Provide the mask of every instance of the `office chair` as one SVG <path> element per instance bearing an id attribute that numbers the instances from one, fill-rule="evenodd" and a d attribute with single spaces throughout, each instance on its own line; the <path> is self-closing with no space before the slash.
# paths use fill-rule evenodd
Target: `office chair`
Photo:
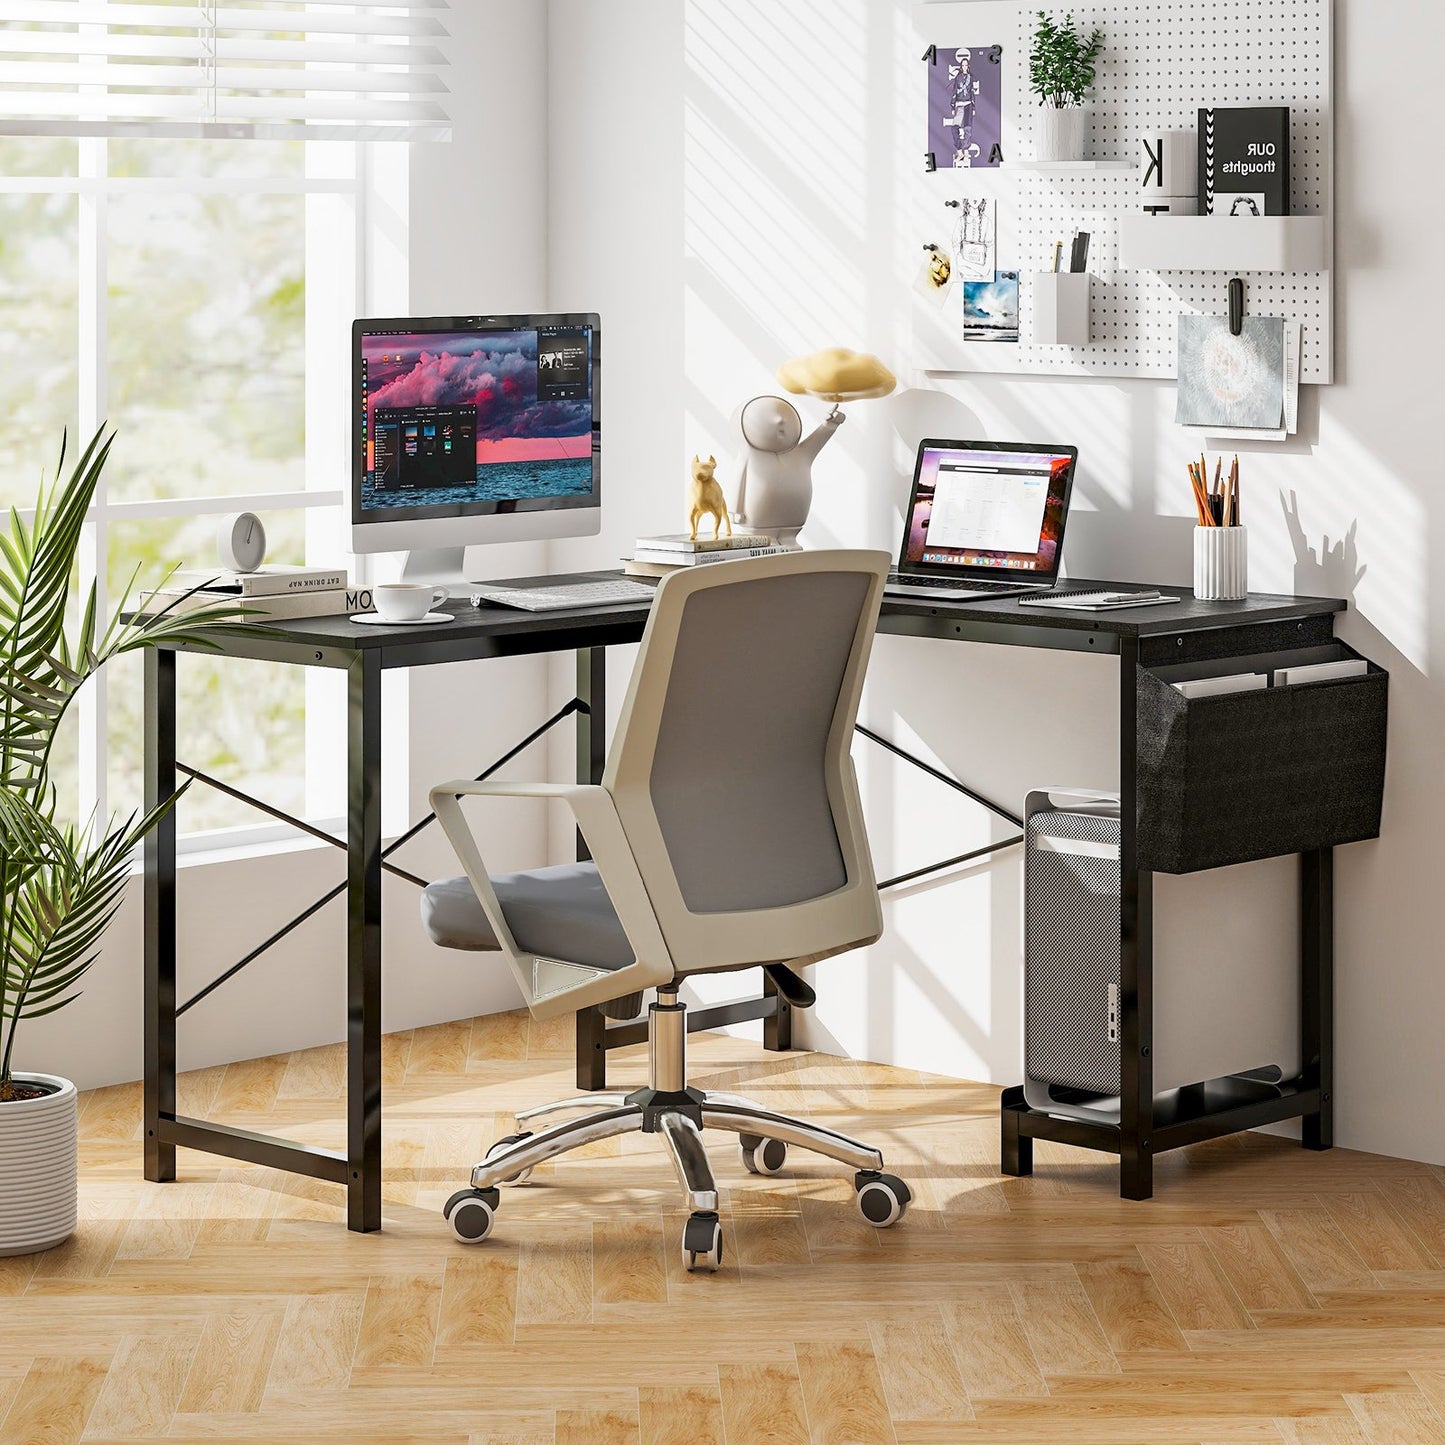
<path id="1" fill-rule="evenodd" d="M 688 975 L 766 966 L 784 996 L 805 1007 L 813 993 L 787 965 L 808 963 L 873 942 L 881 933 L 881 912 L 849 747 L 889 559 L 884 553 L 839 550 L 794 553 L 683 570 L 659 584 L 601 785 L 447 782 L 431 790 L 431 803 L 466 873 L 425 889 L 422 920 L 435 943 L 463 949 L 501 949 L 538 1020 L 600 1004 L 613 1017 L 635 1017 L 645 988 L 657 990 L 648 1015 L 649 1083 L 628 1094 L 600 1093 L 521 1111 L 522 1131 L 498 1141 L 443 1210 L 457 1240 L 477 1244 L 492 1231 L 502 1183 L 521 1183 L 536 1164 L 587 1143 L 631 1131 L 658 1134 L 668 1149 L 691 1214 L 681 1241 L 686 1268 L 716 1270 L 723 1255 L 717 1191 L 700 1135 L 707 1128 L 738 1134 L 742 1163 L 751 1173 L 776 1174 L 790 1145 L 812 1150 L 853 1168 L 857 1206 L 870 1224 L 884 1228 L 902 1218 L 911 1194 L 871 1146 L 732 1094 L 704 1093 L 686 1083 L 686 1012 L 678 988 Z M 569 804 L 592 860 L 491 876 L 460 805 L 464 796 L 553 798 Z M 587 1113 L 534 1134 L 524 1126 L 543 1115 L 576 1109 Z"/>

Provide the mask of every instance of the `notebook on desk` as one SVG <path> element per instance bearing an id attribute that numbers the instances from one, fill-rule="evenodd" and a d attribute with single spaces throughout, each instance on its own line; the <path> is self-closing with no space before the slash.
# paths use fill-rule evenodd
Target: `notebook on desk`
<path id="1" fill-rule="evenodd" d="M 919 446 L 897 563 L 886 583 L 887 596 L 949 601 L 1050 592 L 1057 584 L 1077 450 L 1067 446 L 925 439 Z"/>

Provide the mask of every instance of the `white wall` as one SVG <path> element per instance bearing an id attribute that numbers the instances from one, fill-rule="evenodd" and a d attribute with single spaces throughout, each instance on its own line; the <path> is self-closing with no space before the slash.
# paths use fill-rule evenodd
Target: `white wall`
<path id="1" fill-rule="evenodd" d="M 1189 446 L 1171 424 L 1168 383 L 910 376 L 906 344 L 907 289 L 917 262 L 899 220 L 910 210 L 918 143 L 903 96 L 919 80 L 910 6 L 902 0 L 609 0 L 551 0 L 550 286 L 553 303 L 600 308 L 606 337 L 607 516 L 603 541 L 555 548 L 567 565 L 612 565 L 636 533 L 677 525 L 686 458 L 695 450 L 731 456 L 726 419 L 736 402 L 768 387 L 780 360 L 828 343 L 877 350 L 908 383 L 886 403 L 859 405 L 820 462 L 810 541 L 894 546 L 913 445 L 922 434 L 1077 440 L 1083 454 L 1067 556 L 1073 574 L 1187 582 L 1189 529 L 1178 479 Z M 1346 1145 L 1445 1160 L 1445 1116 L 1425 1103 L 1445 1092 L 1439 1021 L 1445 1014 L 1445 969 L 1431 900 L 1445 846 L 1445 784 L 1439 766 L 1445 609 L 1425 561 L 1445 540 L 1429 462 L 1436 449 L 1434 338 L 1442 322 L 1434 252 L 1445 214 L 1438 189 L 1418 186 L 1433 58 L 1445 41 L 1445 15 L 1436 6 L 1337 0 L 1337 385 L 1307 393 L 1300 443 L 1248 457 L 1253 587 L 1351 596 L 1341 633 L 1392 671 L 1391 753 L 1383 839 L 1337 853 L 1338 1137 Z M 890 903 L 886 939 L 867 954 L 823 966 L 813 1037 L 868 1057 L 1011 1083 L 1020 1076 L 1019 861 L 1006 854 L 998 862 L 916 887 Z M 1114 668 L 1108 661 L 884 638 L 876 650 L 865 720 L 985 790 L 1015 802 L 1039 781 L 1110 785 L 1116 777 Z M 1158 879 L 1159 965 L 1208 969 L 1210 948 L 1255 946 L 1288 965 L 1294 937 L 1293 864 L 1285 859 L 1238 870 L 1229 880 L 1230 929 L 1221 930 L 1220 878 Z M 882 871 L 900 870 L 978 843 L 989 825 L 944 791 L 860 750 L 863 785 Z M 1294 494 L 1302 535 L 1292 540 L 1283 504 Z"/>
<path id="2" fill-rule="evenodd" d="M 555 309 L 597 310 L 602 318 L 602 529 L 599 537 L 554 542 L 548 552 L 553 571 L 617 566 L 639 532 L 654 531 L 658 492 L 681 495 L 687 418 L 676 393 L 682 381 L 683 314 L 678 302 L 683 286 L 683 138 L 676 119 L 680 95 L 679 58 L 683 41 L 682 6 L 622 3 L 601 13 L 583 0 L 552 0 L 549 5 L 548 256 L 549 304 Z M 635 648 L 608 649 L 609 712 L 617 715 Z M 575 682 L 571 657 L 557 657 L 551 667 L 554 700 L 570 696 Z M 570 740 L 559 738 L 552 748 L 553 777 L 569 777 L 574 764 Z M 562 857 L 571 838 L 565 827 L 554 829 L 553 846 Z"/>

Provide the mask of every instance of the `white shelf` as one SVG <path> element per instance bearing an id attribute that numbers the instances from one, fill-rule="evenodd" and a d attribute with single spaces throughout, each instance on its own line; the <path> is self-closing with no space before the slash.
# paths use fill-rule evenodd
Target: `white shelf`
<path id="1" fill-rule="evenodd" d="M 1074 173 L 1121 172 L 1138 170 L 1137 163 L 1130 161 L 1090 160 L 1065 161 L 1045 160 L 1026 160 L 1011 162 L 1001 162 L 998 169 L 1025 170 L 1047 172 Z"/>
<path id="2" fill-rule="evenodd" d="M 1140 213 L 1120 217 L 1120 268 L 1153 271 L 1182 270 L 1308 272 L 1328 269 L 1329 218 L 1321 215 L 1246 217 L 1196 216 L 1151 216 Z"/>

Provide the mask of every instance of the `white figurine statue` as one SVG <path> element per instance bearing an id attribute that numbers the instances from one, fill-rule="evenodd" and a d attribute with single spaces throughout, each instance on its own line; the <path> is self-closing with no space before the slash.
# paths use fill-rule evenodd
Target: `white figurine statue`
<path id="1" fill-rule="evenodd" d="M 753 398 L 741 407 L 734 418 L 743 441 L 735 502 L 737 522 L 744 531 L 772 535 L 778 543 L 796 547 L 796 536 L 807 520 L 813 492 L 810 464 L 846 417 L 837 407 L 804 439 L 801 417 L 793 404 L 778 396 L 766 395 Z"/>

